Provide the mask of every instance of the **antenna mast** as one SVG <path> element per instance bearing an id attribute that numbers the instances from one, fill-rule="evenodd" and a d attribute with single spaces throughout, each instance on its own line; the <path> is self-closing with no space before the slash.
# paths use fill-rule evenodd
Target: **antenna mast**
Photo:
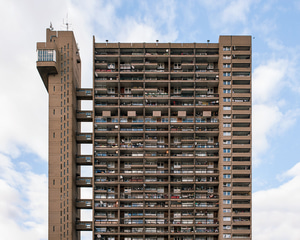
<path id="1" fill-rule="evenodd" d="M 66 17 L 66 23 L 63 18 L 63 25 L 67 26 L 66 27 L 66 30 L 69 31 L 69 26 L 71 26 L 70 22 L 69 24 L 68 13 Z"/>

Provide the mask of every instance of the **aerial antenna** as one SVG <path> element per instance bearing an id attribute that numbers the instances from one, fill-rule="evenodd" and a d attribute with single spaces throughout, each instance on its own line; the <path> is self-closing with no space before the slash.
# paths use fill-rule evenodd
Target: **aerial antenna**
<path id="1" fill-rule="evenodd" d="M 71 27 L 71 26 L 70 22 L 69 24 L 68 13 L 66 17 L 66 23 L 64 18 L 63 20 L 63 24 L 65 28 L 66 26 L 66 30 L 69 31 L 69 27 Z"/>
<path id="2" fill-rule="evenodd" d="M 52 22 L 50 22 L 50 29 L 51 31 L 55 28 L 53 28 Z"/>

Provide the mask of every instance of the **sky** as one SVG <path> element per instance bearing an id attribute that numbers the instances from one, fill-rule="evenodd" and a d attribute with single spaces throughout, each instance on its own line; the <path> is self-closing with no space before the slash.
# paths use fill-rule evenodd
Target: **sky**
<path id="1" fill-rule="evenodd" d="M 67 19 L 79 45 L 82 62 L 82 87 L 92 87 L 92 43 L 94 34 L 97 42 L 154 42 L 158 40 L 162 42 L 218 42 L 219 35 L 252 35 L 252 44 L 253 144 L 253 240 L 300 240 L 300 143 L 299 139 L 300 127 L 300 80 L 297 74 L 300 69 L 300 0 L 219 0 L 215 1 L 201 0 L 88 0 L 84 1 L 76 0 L 8 0 L 0 0 L 0 28 L 1 32 L 0 65 L 0 107 L 1 111 L 0 124 L 0 185 L 0 238 L 5 239 L 42 240 L 47 238 L 47 183 L 48 95 L 36 68 L 36 42 L 45 42 L 47 28 L 51 21 L 55 30 L 66 30 L 65 24 Z M 82 240 L 90 239 L 88 235 L 83 235 Z"/>

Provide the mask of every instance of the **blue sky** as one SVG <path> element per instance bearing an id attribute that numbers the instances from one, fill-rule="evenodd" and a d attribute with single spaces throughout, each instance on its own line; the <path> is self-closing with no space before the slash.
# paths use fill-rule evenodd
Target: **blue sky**
<path id="1" fill-rule="evenodd" d="M 33 240 L 47 239 L 47 141 L 48 95 L 35 67 L 36 55 L 36 42 L 45 42 L 45 29 L 52 23 L 55 30 L 64 30 L 63 19 L 68 17 L 80 48 L 82 63 L 82 75 L 83 87 L 89 87 L 92 83 L 92 38 L 94 34 L 98 43 L 107 39 L 111 42 L 153 42 L 157 39 L 161 42 L 218 42 L 219 35 L 232 35 L 245 34 L 253 36 L 253 57 L 252 61 L 253 79 L 253 239 L 264 240 L 299 240 L 300 230 L 298 225 L 300 218 L 300 143 L 299 139 L 300 127 L 300 81 L 298 73 L 300 69 L 300 0 L 219 0 L 215 1 L 195 0 L 147 0 L 143 1 L 133 0 L 113 0 L 109 1 L 97 0 L 54 0 L 50 1 L 30 0 L 26 1 L 14 0 L 0 0 L 1 31 L 0 68 L 1 73 L 0 88 L 1 125 L 0 132 L 0 239 L 28 239 Z"/>

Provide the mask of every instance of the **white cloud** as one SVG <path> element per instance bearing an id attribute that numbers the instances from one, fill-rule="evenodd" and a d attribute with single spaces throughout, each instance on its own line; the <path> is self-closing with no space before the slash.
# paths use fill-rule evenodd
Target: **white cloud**
<path id="1" fill-rule="evenodd" d="M 300 235 L 300 230 L 299 226 L 300 216 L 299 218 L 300 206 L 299 204 L 300 200 L 300 162 L 291 169 L 285 173 L 286 176 L 292 177 L 292 179 L 278 187 L 267 190 L 257 192 L 253 194 L 253 239 L 260 240 L 280 240 L 284 239 L 289 240 L 298 240 Z"/>
<path id="2" fill-rule="evenodd" d="M 300 162 L 298 162 L 295 166 L 290 169 L 282 174 L 283 177 L 286 178 L 296 177 L 300 175 Z"/>
<path id="3" fill-rule="evenodd" d="M 246 0 L 248 1 L 240 0 L 234 0 L 230 1 L 222 0 L 213 2 L 207 1 L 199 1 L 201 7 L 205 7 L 207 9 L 207 13 L 209 18 L 209 23 L 213 29 L 218 30 L 218 33 L 227 34 L 236 34 L 234 28 L 241 25 L 246 25 L 241 30 L 240 26 L 237 30 L 239 34 L 245 34 L 245 33 L 249 34 L 249 30 L 246 29 L 249 27 L 249 15 L 251 8 L 261 0 Z"/>
<path id="4" fill-rule="evenodd" d="M 36 55 L 36 42 L 45 39 L 45 27 L 49 25 L 52 18 L 59 19 L 63 16 L 65 1 L 56 1 L 47 2 L 34 0 L 22 1 L 13 0 L 7 2 L 0 9 L 0 14 L 2 18 L 0 26 L 1 31 L 4 32 L 2 40 L 3 47 L 0 50 L 1 57 L 0 62 L 1 79 L 0 86 L 0 98 L 1 118 L 0 123 L 2 127 L 0 131 L 0 151 L 14 157 L 18 156 L 23 152 L 32 152 L 38 154 L 42 159 L 47 160 L 47 94 L 41 80 L 35 67 Z M 32 31 L 32 29 L 40 29 L 40 31 Z"/>
<path id="5" fill-rule="evenodd" d="M 289 61 L 284 59 L 280 59 L 276 60 L 270 60 L 267 64 L 258 66 L 253 73 L 253 93 L 254 91 L 253 100 L 254 104 L 259 103 L 274 102 L 278 97 L 279 92 L 285 83 L 285 77 L 291 65 Z"/>
<path id="6" fill-rule="evenodd" d="M 1 191 L 0 208 L 0 226 L 1 238 L 14 240 L 20 239 L 20 235 L 24 240 L 39 240 L 47 238 L 47 178 L 45 174 L 39 175 L 29 171 L 25 171 L 22 169 L 17 170 L 17 166 L 13 164 L 10 158 L 1 154 L 0 155 L 0 187 Z"/>
<path id="7" fill-rule="evenodd" d="M 120 28 L 118 35 L 120 39 L 125 42 L 155 42 L 155 40 L 160 38 L 160 34 L 158 32 L 157 33 L 155 28 L 144 23 L 139 23 L 132 19 L 125 20 L 124 27 Z"/>
<path id="8" fill-rule="evenodd" d="M 91 13 L 92 18 L 91 21 L 98 27 L 95 27 L 96 41 L 104 41 L 107 39 L 111 42 L 154 42 L 158 39 L 161 42 L 167 42 L 174 41 L 178 35 L 175 22 L 176 16 L 176 4 L 172 1 L 161 1 L 160 4 L 153 4 L 152 2 L 144 1 L 137 1 L 133 4 L 131 3 L 135 10 L 133 15 L 129 15 L 124 11 L 121 15 L 116 13 L 117 8 L 122 6 L 121 1 L 116 1 L 116 4 L 106 3 L 107 4 L 100 3 L 96 5 L 93 13 Z M 96 11 L 97 15 L 94 15 Z"/>
<path id="9" fill-rule="evenodd" d="M 285 88 L 292 92 L 292 89 L 289 89 L 291 79 L 288 77 L 290 72 L 294 72 L 293 65 L 289 60 L 283 59 L 279 59 L 275 60 L 271 60 L 265 64 L 259 66 L 254 70 L 253 77 L 253 161 L 254 165 L 258 165 L 261 161 L 263 154 L 266 153 L 270 146 L 271 137 L 277 137 L 291 127 L 296 121 L 300 114 L 300 109 L 296 109 L 290 110 L 285 108 L 286 104 L 286 101 L 280 93 Z"/>
<path id="10" fill-rule="evenodd" d="M 222 23 L 233 23 L 240 22 L 245 23 L 247 19 L 247 14 L 249 13 L 250 7 L 253 1 L 235 0 L 237 1 L 231 1 L 229 5 L 227 4 L 226 3 L 227 7 L 224 10 L 221 15 L 224 22 Z"/>
<path id="11" fill-rule="evenodd" d="M 280 121 L 282 121 L 283 115 L 280 111 L 277 106 L 270 106 L 262 104 L 258 105 L 254 105 L 253 108 L 253 163 L 256 165 L 261 162 L 260 158 L 261 154 L 265 153 L 268 149 L 270 145 L 268 140 L 270 136 L 279 125 Z"/>

